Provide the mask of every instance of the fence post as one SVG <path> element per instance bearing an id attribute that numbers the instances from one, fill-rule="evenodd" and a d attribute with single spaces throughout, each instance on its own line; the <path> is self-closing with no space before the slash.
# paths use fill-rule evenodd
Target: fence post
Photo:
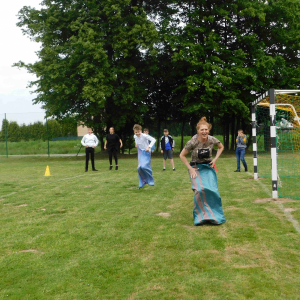
<path id="1" fill-rule="evenodd" d="M 48 157 L 50 157 L 49 144 L 49 136 L 48 127 L 47 116 L 46 118 L 46 123 L 47 137 L 48 151 Z"/>
<path id="2" fill-rule="evenodd" d="M 6 112 L 5 115 L 5 133 L 6 147 L 6 156 L 8 159 L 8 152 L 7 137 L 7 125 Z"/>

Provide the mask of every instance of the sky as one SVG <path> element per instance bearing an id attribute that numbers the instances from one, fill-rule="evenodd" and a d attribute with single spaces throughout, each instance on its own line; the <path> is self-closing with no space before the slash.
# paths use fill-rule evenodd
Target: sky
<path id="1" fill-rule="evenodd" d="M 1 1 L 0 20 L 0 35 L 1 39 L 0 56 L 0 123 L 6 112 L 8 121 L 16 121 L 19 123 L 28 123 L 44 119 L 44 111 L 40 105 L 33 105 L 32 100 L 36 95 L 29 92 L 34 89 L 27 88 L 28 82 L 37 79 L 34 75 L 30 74 L 25 70 L 11 66 L 20 60 L 26 63 L 34 63 L 37 59 L 35 52 L 40 48 L 39 44 L 32 41 L 26 36 L 22 34 L 21 28 L 17 27 L 16 24 L 18 21 L 17 15 L 19 10 L 24 6 L 28 6 L 40 8 L 39 3 L 43 0 L 11 0 L 11 1 Z"/>

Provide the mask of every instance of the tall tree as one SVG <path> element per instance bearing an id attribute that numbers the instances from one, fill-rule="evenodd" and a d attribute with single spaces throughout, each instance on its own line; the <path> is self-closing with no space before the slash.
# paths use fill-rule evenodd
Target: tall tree
<path id="1" fill-rule="evenodd" d="M 137 119 L 147 108 L 142 101 L 145 96 L 145 89 L 139 78 L 144 66 L 143 62 L 145 53 L 152 50 L 152 46 L 157 36 L 156 29 L 148 19 L 143 9 L 143 1 L 117 0 L 98 1 L 94 0 L 43 0 L 40 11 L 30 7 L 24 7 L 19 13 L 19 21 L 18 26 L 22 27 L 24 33 L 37 42 L 41 43 L 41 49 L 38 53 L 39 61 L 33 64 L 26 64 L 20 61 L 16 66 L 25 68 L 30 72 L 36 74 L 38 79 L 30 84 L 36 87 L 37 98 L 33 99 L 35 103 L 41 103 L 49 115 L 60 118 L 70 115 L 76 115 L 77 119 L 92 127 L 100 135 L 104 134 L 104 128 L 113 124 L 118 129 L 125 125 L 129 118 Z"/>

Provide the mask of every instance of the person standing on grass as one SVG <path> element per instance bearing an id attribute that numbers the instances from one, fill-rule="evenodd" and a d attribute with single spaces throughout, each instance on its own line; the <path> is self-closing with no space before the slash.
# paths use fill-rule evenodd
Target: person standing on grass
<path id="1" fill-rule="evenodd" d="M 118 170 L 118 162 L 117 153 L 118 153 L 120 148 L 122 148 L 123 144 L 121 139 L 120 138 L 116 133 L 115 135 L 114 127 L 111 127 L 109 130 L 109 134 L 107 134 L 105 143 L 104 148 L 105 150 L 106 148 L 109 155 L 109 158 L 110 166 L 109 170 L 112 170 L 112 156 L 114 156 L 115 164 L 115 170 Z"/>
<path id="2" fill-rule="evenodd" d="M 144 129 L 143 133 L 146 135 L 149 135 L 149 129 L 145 128 Z M 151 152 L 153 153 L 155 150 L 155 143 L 152 147 Z M 149 140 L 149 145 L 151 143 Z"/>
<path id="3" fill-rule="evenodd" d="M 88 134 L 87 134 L 82 138 L 81 143 L 86 149 L 85 148 L 86 156 L 86 163 L 85 172 L 89 171 L 88 170 L 89 158 L 90 154 L 91 156 L 92 170 L 95 171 L 99 171 L 95 169 L 94 156 L 95 146 L 96 148 L 99 142 L 97 137 L 93 133 L 92 129 L 90 128 L 88 128 Z"/>
<path id="4" fill-rule="evenodd" d="M 217 160 L 220 156 L 224 148 L 221 142 L 216 138 L 208 134 L 211 129 L 211 124 L 208 123 L 204 116 L 197 124 L 197 133 L 185 146 L 185 147 L 180 154 L 181 161 L 187 166 L 192 184 L 192 189 L 194 192 L 194 205 L 193 209 L 194 225 L 201 225 L 205 223 L 220 224 L 226 222 L 223 212 L 221 198 L 218 189 L 218 185 L 216 172 L 214 166 Z M 212 150 L 215 145 L 219 148 L 214 159 L 212 157 Z M 191 162 L 189 163 L 186 156 L 191 151 Z"/>
<path id="5" fill-rule="evenodd" d="M 237 148 L 236 149 L 237 166 L 237 170 L 233 172 L 240 172 L 240 161 L 242 161 L 246 173 L 248 171 L 247 164 L 244 157 L 245 155 L 245 151 L 246 147 L 247 137 L 244 133 L 242 129 L 238 130 L 238 135 L 236 139 Z"/>
<path id="6" fill-rule="evenodd" d="M 169 133 L 168 129 L 164 129 L 164 134 L 161 138 L 160 145 L 161 149 L 161 153 L 163 154 L 164 161 L 163 159 L 163 171 L 165 171 L 166 167 L 166 161 L 168 157 L 169 159 L 173 169 L 173 171 L 175 171 L 175 167 L 173 157 L 173 153 L 175 145 L 175 142 L 172 137 Z"/>
<path id="7" fill-rule="evenodd" d="M 134 134 L 135 143 L 138 150 L 138 168 L 137 168 L 139 180 L 139 189 L 143 187 L 146 184 L 154 186 L 154 179 L 152 174 L 151 161 L 151 149 L 157 140 L 150 136 L 143 133 L 142 132 L 142 127 L 136 123 L 133 128 Z M 150 140 L 150 145 L 149 143 Z"/>

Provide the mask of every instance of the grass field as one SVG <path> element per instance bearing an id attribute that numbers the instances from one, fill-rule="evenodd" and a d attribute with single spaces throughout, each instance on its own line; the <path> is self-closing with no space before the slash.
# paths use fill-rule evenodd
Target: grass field
<path id="1" fill-rule="evenodd" d="M 152 160 L 153 171 L 156 185 L 138 190 L 137 157 L 126 155 L 119 160 L 120 171 L 108 171 L 108 161 L 98 157 L 95 164 L 99 172 L 84 173 L 84 157 L 62 158 L 0 158 L 0 299 L 125 299 L 129 300 L 150 299 L 299 299 L 300 275 L 300 235 L 286 217 L 286 212 L 290 213 L 294 220 L 300 222 L 300 203 L 286 199 L 276 202 L 269 199 L 271 194 L 270 179 L 266 178 L 255 182 L 249 173 L 233 173 L 236 167 L 235 156 L 223 155 L 217 162 L 219 188 L 227 222 L 220 226 L 207 225 L 194 227 L 192 214 L 193 196 L 187 170 L 179 159 L 175 157 L 176 171 L 172 171 L 168 162 L 166 171 L 162 173 L 162 159 L 157 157 Z M 50 168 L 52 177 L 43 177 L 47 164 Z M 246 159 L 252 171 L 252 159 L 247 155 Z"/>

